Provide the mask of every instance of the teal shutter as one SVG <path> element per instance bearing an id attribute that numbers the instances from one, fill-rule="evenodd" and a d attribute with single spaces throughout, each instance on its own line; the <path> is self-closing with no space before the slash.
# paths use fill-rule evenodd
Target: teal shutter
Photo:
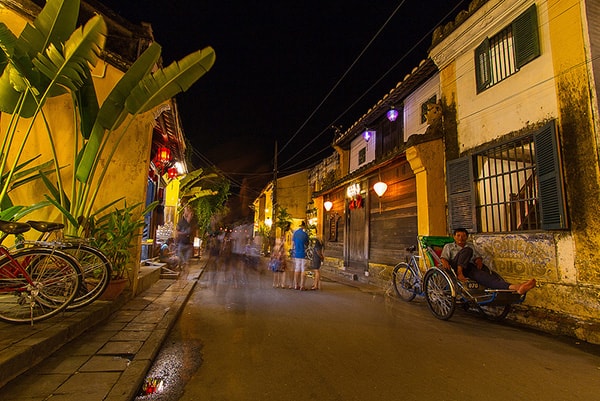
<path id="1" fill-rule="evenodd" d="M 545 230 L 562 229 L 567 228 L 567 221 L 565 209 L 565 202 L 561 169 L 560 159 L 558 151 L 558 140 L 554 120 L 545 126 L 538 132 L 534 136 L 537 171 L 539 187 L 539 199 L 541 222 L 541 228 Z"/>
<path id="2" fill-rule="evenodd" d="M 478 93 L 486 89 L 491 81 L 490 55 L 489 54 L 489 40 L 486 38 L 475 50 L 475 61 L 476 83 L 477 91 Z"/>
<path id="3" fill-rule="evenodd" d="M 514 20 L 512 24 L 512 28 L 515 47 L 515 57 L 516 67 L 520 68 L 540 55 L 539 31 L 536 6 L 534 3 L 530 8 Z"/>
<path id="4" fill-rule="evenodd" d="M 449 229 L 464 228 L 472 233 L 477 231 L 475 215 L 475 202 L 473 186 L 474 180 L 473 173 L 472 160 L 470 156 L 464 157 L 447 162 L 447 180 L 448 202 Z"/>

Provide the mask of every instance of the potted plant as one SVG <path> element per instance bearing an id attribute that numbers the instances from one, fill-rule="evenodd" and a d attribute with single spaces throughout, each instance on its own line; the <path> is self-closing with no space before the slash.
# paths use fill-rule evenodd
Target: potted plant
<path id="1" fill-rule="evenodd" d="M 144 216 L 155 208 L 159 202 L 153 202 L 141 212 L 136 212 L 140 205 L 140 202 L 129 206 L 124 202 L 124 208 L 116 208 L 112 211 L 104 215 L 90 225 L 90 232 L 93 239 L 93 244 L 105 254 L 111 263 L 112 267 L 112 274 L 109 286 L 120 287 L 120 291 L 116 289 L 117 294 L 112 296 L 113 297 L 123 291 L 131 278 L 128 273 L 131 271 L 132 255 L 132 249 L 135 245 L 135 240 L 141 236 L 140 230 L 144 225 Z M 111 298 L 110 294 L 112 290 L 106 289 L 105 295 L 104 299 Z"/>

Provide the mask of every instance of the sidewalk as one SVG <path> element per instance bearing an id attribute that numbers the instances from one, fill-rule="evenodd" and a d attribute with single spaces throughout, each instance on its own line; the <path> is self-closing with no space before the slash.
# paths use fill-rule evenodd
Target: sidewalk
<path id="1" fill-rule="evenodd" d="M 4 401 L 14 400 L 91 401 L 130 401 L 136 396 L 155 357 L 178 317 L 202 272 L 205 260 L 195 260 L 177 280 L 161 279 L 141 294 L 127 301 L 123 298 L 113 302 L 98 301 L 80 311 L 68 312 L 32 326 L 0 323 L 0 390 Z"/>

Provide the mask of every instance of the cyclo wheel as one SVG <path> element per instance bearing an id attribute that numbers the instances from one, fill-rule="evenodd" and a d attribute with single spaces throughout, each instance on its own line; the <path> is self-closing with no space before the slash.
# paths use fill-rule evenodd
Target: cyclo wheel
<path id="1" fill-rule="evenodd" d="M 437 318 L 443 320 L 447 320 L 451 318 L 456 308 L 456 298 L 453 284 L 449 276 L 441 270 L 436 268 L 431 268 L 426 274 L 424 280 L 424 291 L 428 306 L 433 315 Z"/>
<path id="2" fill-rule="evenodd" d="M 29 248 L 12 253 L 11 257 L 24 268 L 31 279 L 31 285 L 25 276 L 15 268 L 13 261 L 7 257 L 0 260 L 0 320 L 11 323 L 32 323 L 52 317 L 66 308 L 76 295 L 80 285 L 80 269 L 76 261 L 69 255 L 53 249 L 35 248 Z"/>
<path id="3" fill-rule="evenodd" d="M 511 305 L 478 305 L 478 308 L 481 314 L 485 316 L 488 320 L 495 321 L 501 321 L 507 316 L 511 309 Z"/>
<path id="4" fill-rule="evenodd" d="M 418 279 L 407 263 L 401 262 L 396 265 L 392 274 L 394 289 L 399 298 L 408 302 L 412 301 L 416 296 L 416 285 Z"/>
<path id="5" fill-rule="evenodd" d="M 90 304 L 100 297 L 107 287 L 111 277 L 112 268 L 110 262 L 104 254 L 98 249 L 88 245 L 82 245 L 74 244 L 70 245 L 61 246 L 61 251 L 65 252 L 74 257 L 80 265 L 82 275 L 81 278 L 81 287 L 73 300 L 66 309 L 70 310 L 85 306 Z"/>

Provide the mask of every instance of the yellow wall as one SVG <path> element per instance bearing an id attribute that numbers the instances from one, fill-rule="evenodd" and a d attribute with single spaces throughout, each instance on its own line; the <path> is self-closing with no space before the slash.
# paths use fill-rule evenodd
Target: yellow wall
<path id="1" fill-rule="evenodd" d="M 552 49 L 560 114 L 559 123 L 562 133 L 562 146 L 572 151 L 564 152 L 565 178 L 569 191 L 567 200 L 571 210 L 571 223 L 577 258 L 575 262 L 579 282 L 600 284 L 600 270 L 597 263 L 598 247 L 600 240 L 600 227 L 598 198 L 600 198 L 600 180 L 597 155 L 597 135 L 593 121 L 591 90 L 589 81 L 591 64 L 587 59 L 587 51 L 581 15 L 582 7 L 581 2 L 577 0 L 548 1 L 549 17 L 549 27 Z"/>
<path id="2" fill-rule="evenodd" d="M 152 112 L 148 112 L 134 121 L 121 141 L 113 158 L 104 162 L 110 163 L 101 191 L 95 204 L 96 208 L 123 196 L 129 205 L 145 201 L 153 122 Z M 63 177 L 71 177 L 74 143 L 75 139 L 73 121 L 73 106 L 69 94 L 49 99 L 43 109 L 54 138 L 59 160 L 63 168 Z M 41 163 L 52 159 L 50 142 L 41 118 L 38 118 L 20 160 L 26 160 L 39 154 Z M 101 104 L 124 72 L 100 60 L 93 73 L 98 99 Z M 10 193 L 14 204 L 29 205 L 43 200 L 47 190 L 43 183 L 35 182 Z M 26 21 L 19 15 L 0 7 L 0 20 L 13 29 L 13 33 L 18 36 Z M 48 207 L 25 218 L 56 221 L 60 220 L 61 216 L 54 208 Z M 134 252 L 133 277 L 137 277 L 138 263 L 141 247 L 140 243 Z M 29 120 L 22 120 L 17 136 L 18 143 L 22 142 Z M 0 117 L 0 131 L 5 135 L 10 116 L 3 113 Z M 14 160 L 17 145 L 10 148 L 9 159 Z M 70 194 L 70 182 L 65 179 L 66 193 Z M 114 134 L 113 143 L 116 138 Z"/>

